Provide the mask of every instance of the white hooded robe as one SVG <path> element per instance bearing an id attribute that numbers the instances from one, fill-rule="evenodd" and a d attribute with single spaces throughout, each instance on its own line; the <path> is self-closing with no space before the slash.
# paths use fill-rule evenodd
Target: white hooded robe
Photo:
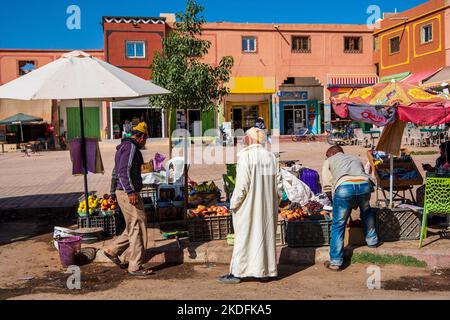
<path id="1" fill-rule="evenodd" d="M 230 273 L 239 278 L 248 277 L 264 278 L 265 277 L 277 277 L 276 239 L 275 235 L 278 216 L 278 209 L 279 193 L 277 187 L 277 162 L 274 154 L 268 151 L 261 144 L 254 144 L 245 148 L 239 153 L 235 188 L 230 203 L 230 208 L 233 212 L 234 242 L 233 254 L 230 267 Z"/>

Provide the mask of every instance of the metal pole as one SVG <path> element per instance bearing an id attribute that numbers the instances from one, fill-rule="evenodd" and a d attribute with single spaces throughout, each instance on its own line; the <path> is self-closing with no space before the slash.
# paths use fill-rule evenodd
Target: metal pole
<path id="1" fill-rule="evenodd" d="M 185 220 L 187 214 L 188 206 L 188 153 L 188 137 L 190 136 L 188 133 L 188 110 L 189 109 L 185 108 L 185 134 L 184 155 L 184 196 L 183 194 L 184 200 L 184 211 L 183 215 Z"/>
<path id="2" fill-rule="evenodd" d="M 391 153 L 390 156 L 390 182 L 389 199 L 389 208 L 393 209 L 393 186 L 394 178 L 393 174 L 394 166 L 394 157 Z"/>
<path id="3" fill-rule="evenodd" d="M 24 141 L 23 136 L 23 132 L 22 123 L 20 120 L 19 125 L 20 123 L 21 137 L 21 142 L 23 142 Z"/>
<path id="4" fill-rule="evenodd" d="M 88 189 L 87 170 L 87 160 L 86 141 L 84 129 L 84 125 L 83 104 L 82 99 L 79 99 L 80 122 L 81 144 L 81 150 L 83 167 L 84 187 L 84 191 L 86 207 L 87 227 L 90 228 L 89 203 L 88 199 L 89 195 Z"/>

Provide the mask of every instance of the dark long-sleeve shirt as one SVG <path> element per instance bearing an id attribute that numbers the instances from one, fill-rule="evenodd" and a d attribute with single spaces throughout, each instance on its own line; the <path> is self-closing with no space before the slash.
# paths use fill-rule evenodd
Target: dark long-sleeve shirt
<path id="1" fill-rule="evenodd" d="M 116 149 L 115 162 L 115 166 L 112 174 L 111 193 L 113 193 L 117 190 L 122 190 L 129 194 L 136 192 L 140 192 L 142 189 L 141 167 L 143 163 L 143 157 L 136 141 L 130 138 L 126 138 L 122 140 L 122 142 Z"/>

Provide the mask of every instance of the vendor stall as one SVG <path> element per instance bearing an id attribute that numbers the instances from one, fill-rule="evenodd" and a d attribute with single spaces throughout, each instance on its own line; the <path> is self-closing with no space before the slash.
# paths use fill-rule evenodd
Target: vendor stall
<path id="1" fill-rule="evenodd" d="M 399 157 L 394 157 L 394 163 L 393 174 L 394 180 L 393 197 L 392 201 L 394 202 L 399 201 L 403 203 L 407 201 L 406 192 L 409 191 L 413 202 L 416 202 L 412 191 L 415 186 L 419 186 L 423 184 L 423 179 L 416 165 L 411 156 L 404 153 Z M 388 195 L 390 187 L 390 159 L 391 155 L 379 151 L 369 150 L 367 156 L 373 173 L 377 182 L 377 186 L 382 192 L 386 204 L 389 204 L 389 197 Z"/>

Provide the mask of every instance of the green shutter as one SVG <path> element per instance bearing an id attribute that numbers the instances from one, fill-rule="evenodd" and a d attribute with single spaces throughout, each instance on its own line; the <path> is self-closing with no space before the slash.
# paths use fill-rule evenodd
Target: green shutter
<path id="1" fill-rule="evenodd" d="M 84 126 L 85 136 L 88 138 L 96 138 L 100 140 L 100 122 L 99 107 L 84 107 L 83 111 L 84 117 Z M 70 141 L 70 139 L 79 138 L 81 135 L 79 107 L 70 107 L 66 109 L 67 119 L 67 137 Z"/>
<path id="2" fill-rule="evenodd" d="M 213 129 L 215 126 L 214 116 L 215 114 L 214 110 L 209 110 L 211 111 L 205 111 L 201 112 L 202 129 L 202 133 L 204 134 L 206 130 Z"/>

